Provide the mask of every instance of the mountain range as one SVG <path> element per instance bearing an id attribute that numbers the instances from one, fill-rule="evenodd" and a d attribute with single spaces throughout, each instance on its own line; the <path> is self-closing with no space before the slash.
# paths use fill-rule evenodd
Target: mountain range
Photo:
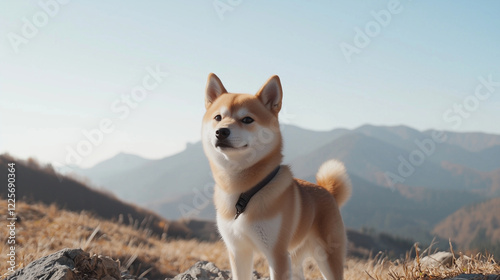
<path id="1" fill-rule="evenodd" d="M 335 158 L 344 162 L 353 183 L 353 196 L 342 210 L 346 226 L 357 229 L 369 228 L 413 239 L 430 241 L 436 233 L 434 229 L 439 223 L 458 210 L 471 204 L 482 202 L 490 198 L 500 196 L 500 135 L 480 133 L 462 133 L 430 130 L 420 131 L 404 126 L 379 126 L 367 125 L 354 129 L 337 129 L 329 131 L 312 131 L 289 125 L 282 125 L 284 163 L 290 165 L 296 177 L 314 182 L 317 169 L 326 160 Z M 88 177 L 93 184 L 113 193 L 120 198 L 146 207 L 169 219 L 192 218 L 214 219 L 215 213 L 212 203 L 213 181 L 207 161 L 203 153 L 201 143 L 187 144 L 185 151 L 155 161 L 128 154 L 120 154 L 89 169 L 73 169 L 78 175 Z"/>
<path id="2" fill-rule="evenodd" d="M 0 180 L 13 182 L 14 186 L 0 190 L 0 209 L 13 211 L 18 222 L 22 223 L 24 229 L 37 231 L 42 220 L 51 222 L 50 226 L 57 229 L 74 230 L 70 236 L 77 238 L 87 231 L 97 233 L 94 229 L 88 226 L 88 220 L 81 217 L 89 217 L 114 224 L 113 230 L 121 232 L 125 226 L 142 233 L 140 242 L 145 241 L 144 236 L 159 238 L 165 241 L 174 241 L 178 239 L 194 239 L 200 241 L 217 242 L 221 240 L 214 221 L 187 219 L 175 221 L 165 219 L 150 211 L 129 203 L 123 202 L 110 194 L 90 188 L 84 183 L 56 172 L 51 165 L 43 165 L 33 159 L 21 160 L 14 158 L 7 154 L 0 154 Z M 403 257 L 413 244 L 411 240 L 396 238 L 388 234 L 348 229 L 347 234 L 349 241 L 349 256 L 361 258 L 368 258 L 372 253 L 381 251 L 391 258 Z M 106 236 L 106 240 L 113 243 L 105 233 L 99 236 Z M 77 223 L 77 228 L 68 225 Z M 8 174 L 15 174 L 15 180 L 12 181 L 13 176 Z M 35 234 L 31 233 L 29 238 L 33 238 Z M 57 221 L 53 221 L 53 217 L 58 217 Z M 70 212 L 77 213 L 77 218 Z M 126 242 L 130 245 L 136 242 Z"/>

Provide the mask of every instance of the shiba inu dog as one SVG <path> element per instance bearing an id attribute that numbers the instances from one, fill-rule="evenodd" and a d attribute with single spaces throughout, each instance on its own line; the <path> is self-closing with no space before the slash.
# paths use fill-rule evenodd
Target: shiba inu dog
<path id="1" fill-rule="evenodd" d="M 217 225 L 228 250 L 233 279 L 242 280 L 252 280 L 253 253 L 258 250 L 265 255 L 269 263 L 271 279 L 303 279 L 302 264 L 305 257 L 312 256 L 316 261 L 325 279 L 343 279 L 343 269 L 346 252 L 346 235 L 339 207 L 347 201 L 351 192 L 350 180 L 342 163 L 334 160 L 328 161 L 321 166 L 316 176 L 318 185 L 294 178 L 288 166 L 282 165 L 282 140 L 278 120 L 278 114 L 282 105 L 282 87 L 278 76 L 271 77 L 255 95 L 228 93 L 216 74 L 210 74 L 207 81 L 205 101 L 206 112 L 203 119 L 202 132 L 202 142 L 205 153 L 208 158 L 216 184 L 214 198 L 217 214 Z"/>

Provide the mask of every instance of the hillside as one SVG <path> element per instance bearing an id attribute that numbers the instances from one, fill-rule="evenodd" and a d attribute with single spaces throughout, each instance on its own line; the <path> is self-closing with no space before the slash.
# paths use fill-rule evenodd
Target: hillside
<path id="1" fill-rule="evenodd" d="M 16 204 L 16 214 L 20 222 L 16 223 L 16 246 L 17 266 L 21 267 L 36 259 L 64 248 L 81 248 L 93 254 L 106 255 L 118 259 L 135 275 L 139 275 L 150 269 L 147 275 L 151 279 L 163 279 L 168 276 L 172 276 L 187 268 L 202 256 L 201 252 L 209 248 L 217 255 L 215 248 L 207 243 L 196 241 L 167 241 L 166 236 L 160 237 L 152 234 L 150 230 L 142 226 L 132 225 L 127 225 L 123 222 L 114 222 L 100 218 L 85 211 L 77 212 L 60 209 L 54 205 L 48 206 L 41 203 L 26 203 L 19 200 Z M 5 221 L 7 210 L 7 201 L 0 198 L 0 218 Z M 7 255 L 9 248 L 6 244 L 6 236 L 2 237 L 1 255 Z M 3 274 L 7 269 L 8 263 L 1 261 L 0 270 Z M 224 249 L 223 245 L 219 245 L 220 256 Z"/>
<path id="2" fill-rule="evenodd" d="M 317 148 L 326 145 L 334 139 L 336 139 L 350 132 L 346 129 L 336 129 L 329 131 L 314 131 L 305 129 L 290 125 L 281 125 L 281 131 L 283 139 L 287 139 L 289 141 L 284 141 L 283 152 L 284 157 L 283 161 L 286 165 L 290 163 L 297 157 L 309 154 Z M 300 139 L 300 141 L 290 141 L 293 139 Z"/>
<path id="3" fill-rule="evenodd" d="M 18 259 L 23 261 L 17 264 L 23 266 L 37 258 L 65 248 L 81 248 L 92 253 L 107 255 L 119 260 L 129 268 L 132 273 L 138 275 L 146 271 L 149 279 L 163 279 L 177 274 L 185 270 L 199 260 L 210 260 L 225 269 L 229 269 L 226 248 L 220 240 L 212 243 L 190 240 L 176 240 L 163 236 L 152 235 L 150 230 L 141 226 L 131 226 L 121 222 L 113 222 L 92 215 L 85 211 L 78 213 L 61 209 L 53 205 L 49 206 L 40 203 L 30 204 L 23 202 L 18 202 L 16 206 L 17 216 L 21 222 L 16 223 L 17 230 L 16 241 L 17 247 L 16 252 Z M 367 259 L 372 252 L 384 251 L 391 257 L 401 257 L 414 244 L 408 241 L 396 239 L 386 235 L 366 234 L 348 230 L 350 255 Z M 267 274 L 263 256 L 258 255 L 255 261 L 258 270 Z M 7 210 L 7 201 L 0 198 L 0 218 L 5 221 Z M 8 246 L 0 246 L 2 255 L 8 254 Z M 0 271 L 5 271 L 6 263 L 0 262 Z M 198 223 L 197 227 L 202 226 L 206 227 L 207 223 Z"/>
<path id="4" fill-rule="evenodd" d="M 229 269 L 228 256 L 224 245 L 221 241 L 213 242 L 202 242 L 194 240 L 174 240 L 153 235 L 150 230 L 140 227 L 135 227 L 102 219 L 83 211 L 79 213 L 58 209 L 55 205 L 47 206 L 40 203 L 30 204 L 18 201 L 16 209 L 20 222 L 17 223 L 16 248 L 17 263 L 16 268 L 25 267 L 32 261 L 65 248 L 81 248 L 90 254 L 109 256 L 120 261 L 122 267 L 126 268 L 133 275 L 141 275 L 151 280 L 160 280 L 177 275 L 201 260 L 212 262 L 222 269 Z M 376 246 L 391 254 L 386 248 L 405 248 L 410 251 L 411 243 L 385 235 L 372 235 L 349 231 L 349 255 L 344 273 L 346 279 L 358 280 L 365 279 L 390 279 L 412 280 L 421 279 L 421 275 L 427 275 L 434 279 L 442 279 L 446 276 L 457 275 L 466 272 L 471 273 L 500 274 L 500 267 L 490 258 L 479 256 L 472 257 L 465 263 L 458 261 L 454 266 L 445 269 L 441 268 L 424 267 L 408 257 L 395 260 L 372 250 L 372 257 L 365 258 L 371 253 L 366 248 Z M 304 269 L 307 279 L 320 279 L 321 275 L 317 267 L 311 260 L 307 260 Z M 269 276 L 266 260 L 258 253 L 254 260 L 254 268 L 263 276 Z M 0 198 L 0 219 L 5 220 L 7 211 L 7 201 Z M 9 248 L 4 237 L 0 247 L 0 254 L 7 255 Z M 4 273 L 8 266 L 7 262 L 0 262 L 0 272 Z M 0 279 L 5 279 L 5 275 L 0 275 Z"/>
<path id="5" fill-rule="evenodd" d="M 130 154 L 124 153 L 120 153 L 113 157 L 113 161 L 107 161 L 101 162 L 93 166 L 92 169 L 82 169 L 76 166 L 70 167 L 80 174 L 86 176 L 91 173 L 94 180 L 96 184 L 100 184 L 104 182 L 108 178 L 113 175 L 118 174 L 140 167 L 140 166 L 149 162 L 149 160 L 142 157 Z"/>
<path id="6" fill-rule="evenodd" d="M 214 240 L 218 238 L 213 229 L 208 230 L 195 230 L 193 221 L 170 222 L 153 212 L 119 200 L 110 194 L 90 188 L 84 184 L 69 177 L 58 174 L 49 166 L 42 166 L 33 160 L 21 161 L 4 154 L 0 156 L 0 180 L 7 183 L 7 164 L 15 162 L 16 187 L 16 200 L 34 203 L 43 203 L 47 205 L 53 204 L 61 208 L 78 213 L 85 210 L 101 218 L 113 221 L 119 221 L 127 225 L 149 229 L 155 234 L 160 236 L 164 233 L 173 238 L 198 238 L 206 240 Z M 7 188 L 0 188 L 0 197 L 7 198 Z"/>
<path id="7" fill-rule="evenodd" d="M 458 210 L 435 226 L 433 233 L 439 236 L 449 238 L 463 248 L 468 249 L 486 250 L 491 253 L 496 254 L 500 254 L 500 198 L 495 198 L 484 202 L 464 207 Z"/>
<path id="8" fill-rule="evenodd" d="M 353 194 L 350 200 L 341 210 L 344 221 L 347 226 L 358 229 L 363 228 L 372 228 L 378 231 L 387 232 L 392 235 L 405 237 L 424 242 L 429 243 L 433 240 L 434 235 L 430 233 L 436 223 L 447 217 L 451 213 L 472 201 L 483 201 L 481 196 L 462 191 L 458 192 L 431 190 L 416 190 L 413 188 L 402 189 L 397 191 L 375 185 L 355 175 L 351 175 L 351 179 L 353 186 Z M 446 236 L 439 245 L 442 247 L 448 245 Z"/>
<path id="9" fill-rule="evenodd" d="M 311 152 L 292 161 L 292 166 L 296 176 L 303 178 L 314 177 L 318 167 L 325 161 L 331 158 L 337 158 L 344 162 L 349 172 L 363 178 L 368 181 L 381 186 L 392 187 L 386 174 L 390 173 L 400 177 L 402 182 L 396 181 L 396 185 L 415 187 L 421 187 L 434 190 L 483 190 L 486 194 L 499 186 L 492 184 L 490 178 L 483 177 L 479 180 L 465 181 L 460 177 L 455 176 L 449 169 L 442 167 L 443 163 L 451 163 L 469 168 L 471 172 L 480 177 L 482 173 L 475 168 L 482 166 L 489 171 L 500 168 L 500 160 L 495 158 L 495 154 L 473 153 L 454 146 L 442 143 L 434 148 L 435 152 L 424 158 L 423 163 L 416 165 L 412 165 L 412 171 L 410 175 L 400 174 L 399 169 L 403 162 L 407 163 L 404 168 L 408 168 L 409 162 L 409 155 L 419 147 L 413 141 L 420 138 L 409 139 L 401 138 L 392 133 L 378 131 L 379 135 L 367 134 L 356 131 L 346 134 Z M 409 134 L 413 131 L 409 130 L 405 135 Z M 426 138 L 421 138 L 422 143 Z M 468 165 L 462 165 L 465 161 Z"/>

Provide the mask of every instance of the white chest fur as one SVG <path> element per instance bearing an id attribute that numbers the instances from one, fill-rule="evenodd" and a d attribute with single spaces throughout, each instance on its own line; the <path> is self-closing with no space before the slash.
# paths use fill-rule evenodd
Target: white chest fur
<path id="1" fill-rule="evenodd" d="M 282 219 L 282 215 L 277 215 L 270 219 L 253 221 L 249 221 L 245 215 L 242 215 L 235 220 L 233 219 L 229 220 L 218 217 L 217 222 L 219 230 L 224 240 L 228 246 L 228 249 L 234 252 L 244 243 L 246 245 L 250 245 L 257 248 L 265 254 L 270 253 L 273 249 L 278 241 L 278 237 L 281 231 Z"/>

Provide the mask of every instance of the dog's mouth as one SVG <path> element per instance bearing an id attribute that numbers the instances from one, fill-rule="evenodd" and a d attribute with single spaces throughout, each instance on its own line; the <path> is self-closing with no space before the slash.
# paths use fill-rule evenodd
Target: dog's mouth
<path id="1" fill-rule="evenodd" d="M 236 146 L 230 145 L 232 144 L 226 141 L 218 141 L 215 143 L 215 147 L 218 148 L 220 148 L 222 150 L 234 150 L 246 148 L 248 146 L 247 144 L 243 146 L 239 147 L 234 147 Z"/>

